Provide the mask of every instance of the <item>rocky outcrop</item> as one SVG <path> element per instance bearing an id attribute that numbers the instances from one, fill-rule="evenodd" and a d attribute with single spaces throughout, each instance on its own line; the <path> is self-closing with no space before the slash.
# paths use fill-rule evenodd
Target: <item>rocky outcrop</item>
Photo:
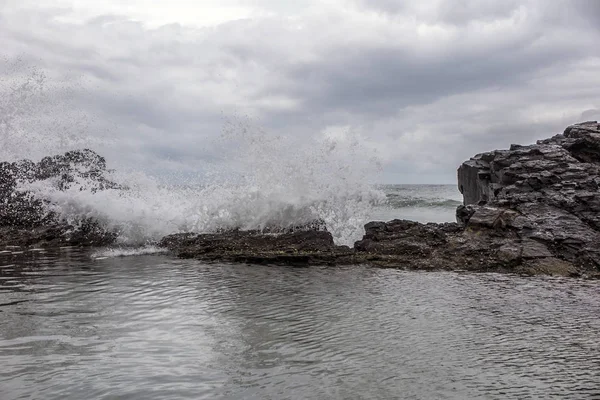
<path id="1" fill-rule="evenodd" d="M 300 231 L 278 235 L 270 235 L 255 231 L 231 231 L 214 234 L 178 234 L 165 237 L 160 244 L 175 252 L 180 258 L 193 258 L 208 262 L 237 262 L 255 264 L 278 264 L 299 266 L 365 264 L 378 267 L 423 270 L 470 271 L 485 272 L 507 272 L 531 275 L 545 274 L 550 275 L 599 277 L 594 271 L 580 268 L 574 264 L 553 255 L 545 246 L 534 240 L 521 239 L 515 232 L 499 232 L 493 227 L 478 229 L 465 229 L 457 223 L 437 224 L 424 224 L 403 220 L 394 220 L 387 222 L 371 222 L 365 226 L 366 232 L 362 240 L 356 242 L 354 248 L 335 245 L 330 233 L 322 231 Z"/>
<path id="2" fill-rule="evenodd" d="M 21 185 L 41 181 L 50 182 L 58 190 L 65 190 L 76 184 L 85 183 L 85 190 L 95 191 L 119 187 L 105 177 L 107 172 L 105 159 L 91 150 L 86 149 L 43 158 L 38 164 L 26 159 L 16 162 L 0 162 L 0 245 L 37 246 L 82 245 L 104 245 L 114 242 L 116 234 L 103 228 L 99 222 L 90 218 L 82 217 L 72 223 L 67 223 L 49 209 L 49 200 L 39 197 L 28 191 L 19 189 Z"/>
<path id="3" fill-rule="evenodd" d="M 600 126 L 597 122 L 587 122 L 568 127 L 564 133 L 528 146 L 512 145 L 509 150 L 499 150 L 477 155 L 461 165 L 458 171 L 459 190 L 463 193 L 465 205 L 457 209 L 457 218 L 467 231 L 492 228 L 503 235 L 514 234 L 519 241 L 527 243 L 534 242 L 543 253 L 571 264 L 581 270 L 598 271 L 600 266 Z"/>
<path id="4" fill-rule="evenodd" d="M 476 229 L 472 227 L 466 229 L 458 224 L 422 224 L 410 221 L 395 220 L 386 223 L 380 222 L 370 223 L 365 226 L 366 233 L 363 239 L 355 244 L 357 260 L 364 260 L 371 264 L 388 267 L 399 267 L 407 269 L 494 272 L 507 272 L 531 275 L 541 274 L 567 276 L 585 276 L 596 277 L 595 271 L 583 268 L 554 256 L 545 246 L 534 240 L 520 238 L 517 233 L 509 229 L 504 229 L 497 225 L 482 225 Z"/>
<path id="5" fill-rule="evenodd" d="M 425 224 L 402 220 L 367 223 L 363 240 L 356 242 L 353 249 L 335 245 L 328 232 L 311 230 L 271 235 L 258 232 L 233 231 L 210 235 L 174 235 L 165 238 L 162 243 L 182 257 L 191 257 L 209 261 L 294 264 L 354 264 L 363 263 L 376 266 L 428 270 L 455 270 L 488 271 L 600 278 L 600 126 L 596 121 L 569 126 L 564 133 L 528 146 L 513 145 L 508 149 L 479 154 L 462 164 L 458 170 L 458 184 L 465 203 L 457 209 L 457 223 Z"/>

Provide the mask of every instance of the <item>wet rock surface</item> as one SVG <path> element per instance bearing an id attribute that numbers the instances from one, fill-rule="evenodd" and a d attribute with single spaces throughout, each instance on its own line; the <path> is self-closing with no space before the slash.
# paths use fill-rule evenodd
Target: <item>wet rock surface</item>
<path id="1" fill-rule="evenodd" d="M 467 230 L 485 231 L 492 229 L 503 238 L 513 233 L 521 243 L 529 243 L 521 253 L 523 258 L 531 254 L 531 243 L 535 243 L 540 260 L 534 264 L 539 270 L 541 264 L 558 265 L 557 260 L 582 274 L 599 275 L 600 264 L 600 125 L 594 121 L 569 126 L 563 133 L 528 146 L 512 145 L 509 150 L 498 150 L 477 155 L 462 165 L 458 171 L 458 184 L 466 203 L 457 210 L 457 219 Z"/>
<path id="2" fill-rule="evenodd" d="M 332 264 L 339 263 L 342 257 L 354 254 L 348 246 L 335 246 L 331 233 L 323 230 L 297 230 L 292 232 L 277 234 L 271 234 L 260 231 L 244 231 L 235 230 L 214 234 L 179 234 L 167 236 L 161 241 L 160 245 L 175 251 L 181 258 L 195 258 L 210 261 L 217 261 L 240 262 L 259 264 L 313 265 L 320 264 Z"/>
<path id="3" fill-rule="evenodd" d="M 271 235 L 255 232 L 233 231 L 210 235 L 170 235 L 161 242 L 181 257 L 215 261 L 287 264 L 346 264 L 363 263 L 384 267 L 430 270 L 464 270 L 600 278 L 600 125 L 594 121 L 568 126 L 564 133 L 531 145 L 511 145 L 510 149 L 479 154 L 462 164 L 458 170 L 458 185 L 465 203 L 457 208 L 457 223 L 425 224 L 402 220 L 368 223 L 365 227 L 365 236 L 351 248 L 334 245 L 331 235 L 321 229 Z"/>
<path id="4" fill-rule="evenodd" d="M 105 177 L 107 172 L 105 159 L 91 150 L 85 149 L 45 158 L 37 163 L 25 159 L 15 162 L 0 162 L 0 246 L 55 246 L 72 245 L 81 246 L 106 245 L 112 243 L 116 238 L 116 233 L 104 229 L 98 221 L 83 216 L 68 224 L 48 208 L 51 202 L 47 199 L 38 197 L 32 192 L 21 189 L 22 185 L 42 181 L 50 182 L 57 190 L 65 190 L 80 182 L 85 182 L 86 190 L 96 191 L 119 187 Z"/>

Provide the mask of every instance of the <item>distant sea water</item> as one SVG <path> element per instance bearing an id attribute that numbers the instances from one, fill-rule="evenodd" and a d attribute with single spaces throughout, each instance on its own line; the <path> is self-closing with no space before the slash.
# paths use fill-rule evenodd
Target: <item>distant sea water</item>
<path id="1" fill-rule="evenodd" d="M 456 185 L 426 185 L 388 184 L 386 185 L 376 185 L 376 188 L 382 191 L 385 195 L 385 199 L 384 203 L 374 209 L 371 216 L 373 220 L 388 221 L 394 219 L 406 219 L 424 223 L 433 222 L 455 222 L 455 211 L 457 207 L 462 204 L 462 195 L 458 190 Z"/>

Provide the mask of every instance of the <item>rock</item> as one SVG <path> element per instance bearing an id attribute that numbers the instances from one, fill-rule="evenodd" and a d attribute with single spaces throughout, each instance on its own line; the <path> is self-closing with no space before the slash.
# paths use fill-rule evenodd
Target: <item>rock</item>
<path id="1" fill-rule="evenodd" d="M 518 237 L 534 239 L 538 243 L 544 243 L 542 252 L 546 257 L 550 255 L 596 273 L 600 270 L 596 248 L 600 243 L 600 124 L 594 121 L 569 126 L 563 133 L 528 146 L 512 146 L 510 150 L 481 154 L 466 162 L 458 170 L 459 186 L 463 188 L 464 205 L 457 210 L 457 220 L 467 228 L 475 228 L 483 225 L 487 228 L 494 224 L 504 225 L 516 232 Z M 538 254 L 529 247 L 523 254 Z M 485 158 L 485 165 L 479 162 Z"/>
<path id="2" fill-rule="evenodd" d="M 357 251 L 390 255 L 391 254 L 398 254 L 422 256 L 431 254 L 434 247 L 446 244 L 446 234 L 433 225 L 430 226 L 411 221 L 401 220 L 394 220 L 387 223 L 370 223 L 365 226 L 365 234 L 363 239 L 355 243 L 354 247 Z"/>
<path id="3" fill-rule="evenodd" d="M 478 158 L 474 158 L 463 163 L 458 171 L 459 190 L 464 197 L 466 204 L 476 204 L 488 202 L 488 199 L 494 196 L 490 183 L 490 166 L 488 162 L 482 160 L 481 157 L 485 158 L 486 154 L 481 154 Z"/>
<path id="4" fill-rule="evenodd" d="M 170 235 L 162 239 L 159 245 L 177 251 L 181 258 L 195 258 L 207 261 L 243 262 L 257 264 L 285 264 L 292 265 L 327 264 L 350 251 L 347 246 L 335 246 L 331 232 L 319 230 L 303 230 L 278 234 L 270 234 L 257 231 L 248 231 L 233 230 L 214 234 L 182 234 Z"/>
<path id="5" fill-rule="evenodd" d="M 550 258 L 554 256 L 552 254 L 546 246 L 540 242 L 532 240 L 524 240 L 521 244 L 521 257 L 526 259 L 545 258 Z"/>
<path id="6" fill-rule="evenodd" d="M 107 172 L 105 159 L 91 150 L 87 150 L 71 151 L 64 154 L 43 158 L 38 164 L 26 159 L 12 163 L 0 162 L 0 241 L 0 245 L 42 245 L 46 246 L 61 245 L 104 245 L 114 242 L 116 233 L 103 228 L 99 222 L 85 217 L 79 218 L 76 224 L 69 224 L 48 210 L 49 201 L 43 198 L 39 198 L 30 192 L 18 190 L 20 184 L 49 180 L 58 190 L 66 190 L 77 182 L 83 189 L 93 191 L 120 188 L 117 184 L 105 178 Z"/>
<path id="7" fill-rule="evenodd" d="M 515 272 L 520 274 L 533 276 L 534 275 L 547 275 L 554 276 L 577 277 L 581 277 L 580 271 L 572 264 L 556 258 L 550 257 L 539 259 L 523 264 L 515 269 Z"/>
<path id="8" fill-rule="evenodd" d="M 115 189 L 120 187 L 116 184 L 106 179 L 104 176 L 107 171 L 105 159 L 89 149 L 77 151 L 70 151 L 62 155 L 58 155 L 51 157 L 46 157 L 41 160 L 34 169 L 34 179 L 37 180 L 55 179 L 55 183 L 58 189 L 63 190 L 68 189 L 76 181 L 85 182 L 86 188 L 93 192 L 98 190 Z"/>
<path id="9" fill-rule="evenodd" d="M 468 226 L 472 228 L 476 227 L 480 227 L 498 229 L 505 229 L 511 226 L 520 214 L 514 211 L 501 208 L 485 206 L 474 208 L 472 213 L 468 220 Z"/>

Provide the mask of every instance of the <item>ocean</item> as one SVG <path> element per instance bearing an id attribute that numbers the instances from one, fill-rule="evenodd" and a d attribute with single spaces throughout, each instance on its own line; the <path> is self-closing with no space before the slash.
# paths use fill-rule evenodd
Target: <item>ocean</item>
<path id="1" fill-rule="evenodd" d="M 0 396 L 1 400 L 32 399 L 490 399 L 557 398 L 566 399 L 593 399 L 599 395 L 600 298 L 596 282 L 557 278 L 438 272 L 412 272 L 356 266 L 295 268 L 275 266 L 208 264 L 159 254 L 126 256 L 67 248 L 54 251 L 12 251 L 0 253 Z"/>
<path id="2" fill-rule="evenodd" d="M 462 197 L 456 185 L 389 185 L 376 185 L 376 187 L 385 193 L 385 200 L 380 204 L 375 207 L 370 217 L 374 220 L 388 221 L 394 219 L 406 219 L 424 223 L 435 222 L 456 222 L 455 213 L 457 207 L 462 204 Z"/>

